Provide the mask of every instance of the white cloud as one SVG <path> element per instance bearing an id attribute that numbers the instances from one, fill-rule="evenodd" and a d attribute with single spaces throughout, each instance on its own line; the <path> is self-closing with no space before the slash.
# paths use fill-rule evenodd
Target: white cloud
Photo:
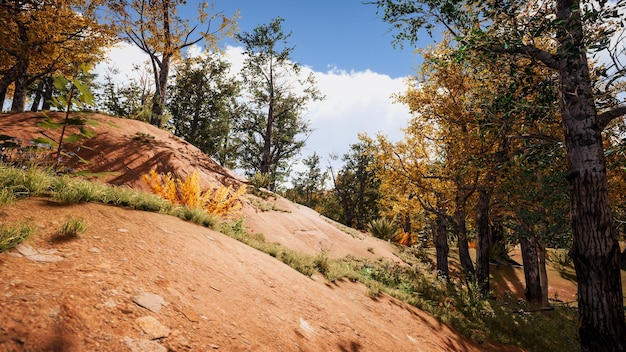
<path id="1" fill-rule="evenodd" d="M 106 75 L 110 75 L 114 77 L 114 82 L 117 84 L 121 84 L 128 81 L 128 77 L 132 77 L 135 73 L 133 71 L 133 67 L 138 66 L 143 66 L 149 59 L 148 55 L 136 46 L 122 42 L 114 46 L 108 50 L 104 61 L 94 67 L 94 73 L 98 74 L 98 76 L 102 81 Z M 119 70 L 119 74 L 113 75 L 109 72 L 110 67 Z"/>
<path id="2" fill-rule="evenodd" d="M 350 72 L 334 68 L 325 73 L 315 72 L 319 88 L 326 97 L 325 101 L 315 102 L 310 105 L 308 117 L 311 121 L 311 125 L 315 130 L 309 139 L 306 149 L 311 152 L 316 151 L 324 158 L 330 153 L 342 154 L 348 151 L 349 145 L 358 142 L 358 134 L 364 132 L 372 136 L 378 133 L 386 135 L 395 141 L 403 136 L 401 128 L 405 127 L 410 116 L 408 109 L 403 105 L 395 103 L 391 95 L 403 92 L 406 88 L 405 79 L 394 79 L 388 76 L 367 70 L 366 71 Z"/>
<path id="3" fill-rule="evenodd" d="M 393 103 L 392 95 L 406 91 L 406 82 L 404 78 L 394 78 L 368 70 L 364 71 L 346 71 L 332 66 L 327 72 L 314 72 L 318 88 L 325 97 L 323 101 L 312 102 L 305 117 L 310 121 L 310 126 L 314 130 L 302 152 L 304 158 L 316 152 L 325 160 L 332 153 L 342 155 L 348 151 L 350 144 L 358 142 L 358 133 L 365 132 L 372 136 L 380 132 L 395 141 L 403 137 L 401 129 L 405 127 L 411 115 L 405 105 Z M 225 56 L 232 64 L 231 72 L 239 72 L 243 65 L 243 49 L 239 47 L 227 46 L 224 51 Z M 305 65 L 304 75 L 308 75 L 310 69 Z"/>
<path id="4" fill-rule="evenodd" d="M 310 122 L 310 126 L 314 131 L 309 138 L 302 154 L 306 157 L 316 152 L 322 157 L 324 167 L 330 153 L 341 155 L 349 151 L 349 145 L 358 142 L 358 134 L 364 132 L 372 136 L 380 132 L 395 141 L 403 137 L 401 129 L 405 127 L 410 117 L 409 111 L 404 105 L 393 102 L 392 95 L 406 91 L 406 79 L 391 77 L 368 70 L 364 71 L 347 71 L 333 67 L 326 72 L 314 72 L 319 90 L 325 96 L 325 100 L 311 103 L 306 117 Z M 116 81 L 123 82 L 133 75 L 132 68 L 134 64 L 142 64 L 148 57 L 138 49 L 128 44 L 122 44 L 110 50 L 107 56 L 108 63 L 99 65 L 95 71 L 104 77 L 107 66 L 114 66 L 120 70 L 120 74 L 116 77 Z M 235 74 L 240 71 L 243 65 L 243 47 L 226 46 L 223 51 L 226 59 L 232 63 L 231 73 Z M 191 48 L 188 53 L 193 56 L 201 54 L 199 49 Z"/>

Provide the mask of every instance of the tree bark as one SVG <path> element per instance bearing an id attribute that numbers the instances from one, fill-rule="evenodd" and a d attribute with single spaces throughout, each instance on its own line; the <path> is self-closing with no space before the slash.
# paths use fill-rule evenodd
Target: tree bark
<path id="1" fill-rule="evenodd" d="M 549 285 L 548 284 L 548 278 L 546 264 L 546 258 L 547 250 L 544 244 L 543 244 L 541 240 L 537 241 L 538 253 L 538 265 L 540 277 L 541 299 L 541 303 L 540 301 L 542 307 L 549 307 L 548 294 Z"/>
<path id="2" fill-rule="evenodd" d="M 157 80 L 156 89 L 152 104 L 150 124 L 162 128 L 163 124 L 164 109 L 167 97 L 167 84 L 170 67 L 171 55 L 169 54 L 164 54 L 161 62 L 159 66 L 159 72 L 157 76 Z"/>
<path id="3" fill-rule="evenodd" d="M 436 250 L 436 265 L 437 275 L 446 279 L 449 280 L 449 274 L 448 259 L 449 247 L 447 239 L 447 222 L 446 218 L 443 214 L 443 209 L 441 213 L 437 213 L 436 218 L 436 228 L 434 241 Z"/>
<path id="4" fill-rule="evenodd" d="M 475 272 L 473 264 L 471 257 L 469 253 L 469 247 L 467 239 L 467 233 L 465 215 L 465 211 L 462 209 L 457 209 L 455 216 L 454 225 L 457 236 L 458 247 L 459 253 L 459 257 L 463 271 L 466 280 L 475 280 Z"/>
<path id="5" fill-rule="evenodd" d="M 526 286 L 524 294 L 528 302 L 534 305 L 540 305 L 542 297 L 541 292 L 540 272 L 538 264 L 537 248 L 534 237 L 521 237 L 520 241 L 524 272 Z"/>
<path id="6" fill-rule="evenodd" d="M 489 270 L 490 248 L 489 204 L 490 200 L 489 190 L 485 189 L 481 189 L 479 192 L 479 197 L 477 207 L 477 216 L 476 220 L 477 232 L 476 261 L 476 279 L 482 296 L 486 296 L 489 291 Z"/>
<path id="7" fill-rule="evenodd" d="M 14 80 L 15 86 L 12 102 L 11 108 L 11 112 L 23 112 L 25 108 L 25 104 L 27 92 L 28 82 L 28 68 L 29 62 L 25 59 L 20 59 L 17 64 L 17 73 Z"/>
<path id="8" fill-rule="evenodd" d="M 38 84 L 37 85 L 37 89 L 35 93 L 35 96 L 31 105 L 30 111 L 32 112 L 36 112 L 39 110 L 39 106 L 41 102 L 44 88 L 44 80 L 40 80 Z"/>
<path id="9" fill-rule="evenodd" d="M 620 251 L 613 227 L 608 194 L 606 170 L 600 126 L 596 109 L 584 44 L 580 5 L 576 0 L 557 0 L 557 19 L 565 21 L 564 29 L 558 35 L 560 64 L 559 72 L 562 120 L 568 159 L 571 210 L 573 241 L 572 253 L 578 282 L 579 330 L 582 351 L 626 351 L 626 324 L 624 316 L 620 269 Z"/>

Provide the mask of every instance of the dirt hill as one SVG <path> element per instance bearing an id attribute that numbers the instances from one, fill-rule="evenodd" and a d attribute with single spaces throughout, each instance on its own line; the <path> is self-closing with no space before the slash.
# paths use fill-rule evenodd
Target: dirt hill
<path id="1" fill-rule="evenodd" d="M 37 233 L 16 249 L 0 254 L 0 351 L 383 351 L 504 351 L 517 349 L 491 344 L 479 344 L 461 335 L 420 310 L 385 295 L 372 299 L 363 285 L 346 280 L 330 283 L 320 276 L 307 277 L 269 256 L 218 232 L 169 216 L 95 204 L 64 205 L 40 198 L 30 198 L 0 209 L 0 222 L 9 223 L 27 220 L 37 227 Z M 141 122 L 94 115 L 99 124 L 93 129 L 98 133 L 79 152 L 93 163 L 86 168 L 94 172 L 116 172 L 98 180 L 122 186 L 145 188 L 141 177 L 151 169 L 183 176 L 197 170 L 205 187 L 242 184 L 244 179 L 221 167 L 194 147 L 169 133 Z M 276 196 L 272 201 L 277 211 L 262 211 L 247 200 L 242 215 L 249 230 L 295 250 L 311 254 L 326 250 L 331 257 L 353 256 L 374 258 L 384 257 L 398 262 L 393 245 L 364 234 L 351 236 L 312 210 Z M 19 137 L 25 142 L 42 133 L 35 124 L 38 114 L 0 115 L 0 133 Z M 75 240 L 58 242 L 52 237 L 69 216 L 84 218 L 90 225 L 89 231 Z"/>

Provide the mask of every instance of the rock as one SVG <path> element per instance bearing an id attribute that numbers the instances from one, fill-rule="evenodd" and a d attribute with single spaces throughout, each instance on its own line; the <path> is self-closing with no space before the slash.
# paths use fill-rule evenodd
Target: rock
<path id="1" fill-rule="evenodd" d="M 91 247 L 88 251 L 91 253 L 99 253 L 102 251 L 99 248 L 95 247 Z"/>
<path id="2" fill-rule="evenodd" d="M 167 348 L 154 341 L 149 340 L 145 339 L 133 339 L 128 337 L 124 337 L 123 341 L 132 352 L 167 352 Z"/>
<path id="3" fill-rule="evenodd" d="M 138 305 L 151 311 L 158 314 L 159 313 L 164 302 L 164 299 L 160 296 L 152 293 L 144 292 L 132 298 L 134 302 Z"/>
<path id="4" fill-rule="evenodd" d="M 31 247 L 31 246 L 23 244 L 19 244 L 15 246 L 15 249 L 21 254 L 25 256 L 30 256 L 38 254 L 36 253 L 38 252 Z"/>
<path id="5" fill-rule="evenodd" d="M 200 320 L 201 319 L 199 314 L 194 311 L 191 308 L 184 306 L 180 308 L 180 312 L 189 320 L 192 322 L 199 322 Z"/>
<path id="6" fill-rule="evenodd" d="M 300 326 L 304 331 L 308 333 L 313 334 L 315 333 L 315 331 L 304 319 L 300 318 Z"/>
<path id="7" fill-rule="evenodd" d="M 169 328 L 161 324 L 155 317 L 151 316 L 145 316 L 136 319 L 135 321 L 142 329 L 146 333 L 150 339 L 157 339 L 166 337 L 170 335 L 171 331 Z"/>
<path id="8" fill-rule="evenodd" d="M 39 254 L 35 254 L 35 255 L 24 256 L 28 259 L 32 261 L 39 262 L 59 262 L 63 260 L 64 258 L 60 256 L 56 255 Z"/>

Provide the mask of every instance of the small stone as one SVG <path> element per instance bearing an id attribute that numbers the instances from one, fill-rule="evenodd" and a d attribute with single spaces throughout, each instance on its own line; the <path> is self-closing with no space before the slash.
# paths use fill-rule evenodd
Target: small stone
<path id="1" fill-rule="evenodd" d="M 186 318 L 192 322 L 199 322 L 201 318 L 200 315 L 188 307 L 183 306 L 180 310 Z"/>
<path id="2" fill-rule="evenodd" d="M 15 249 L 21 254 L 25 256 L 30 256 L 38 254 L 36 253 L 38 252 L 31 247 L 31 246 L 23 244 L 19 244 L 15 246 Z"/>
<path id="3" fill-rule="evenodd" d="M 145 339 L 133 339 L 128 337 L 124 337 L 123 341 L 132 352 L 167 352 L 167 348 L 154 341 L 149 340 Z"/>
<path id="4" fill-rule="evenodd" d="M 313 334 L 314 332 L 315 334 L 315 330 L 311 327 L 309 323 L 304 320 L 305 319 L 300 318 L 300 326 L 305 332 Z"/>
<path id="5" fill-rule="evenodd" d="M 95 247 L 91 247 L 88 251 L 91 253 L 99 253 L 102 251 L 99 248 Z"/>
<path id="6" fill-rule="evenodd" d="M 126 233 L 130 230 L 124 228 L 120 228 L 119 227 L 118 232 L 122 233 Z"/>
<path id="7" fill-rule="evenodd" d="M 151 316 L 146 316 L 135 319 L 135 321 L 142 329 L 146 333 L 150 339 L 157 339 L 167 337 L 172 332 L 169 328 L 161 324 L 155 317 Z"/>
<path id="8" fill-rule="evenodd" d="M 34 255 L 26 256 L 26 258 L 32 261 L 39 262 L 49 262 L 49 263 L 62 261 L 64 258 L 60 256 L 56 255 L 36 254 Z"/>
<path id="9" fill-rule="evenodd" d="M 161 308 L 164 303 L 164 299 L 160 296 L 152 293 L 143 292 L 133 298 L 133 302 L 134 302 L 138 305 L 151 311 L 158 314 L 160 312 Z"/>

